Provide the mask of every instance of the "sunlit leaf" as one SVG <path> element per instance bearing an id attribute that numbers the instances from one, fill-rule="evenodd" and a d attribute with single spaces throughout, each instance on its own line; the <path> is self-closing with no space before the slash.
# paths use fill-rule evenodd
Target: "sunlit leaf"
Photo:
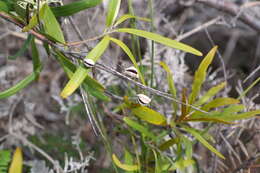
<path id="1" fill-rule="evenodd" d="M 22 173 L 23 161 L 22 150 L 20 148 L 16 148 L 15 152 L 14 153 L 12 161 L 10 166 L 9 171 L 8 173 Z"/>
<path id="2" fill-rule="evenodd" d="M 120 24 L 129 19 L 135 19 L 144 21 L 148 22 L 152 21 L 150 19 L 146 18 L 144 18 L 136 16 L 130 14 L 126 14 L 122 16 L 116 21 L 116 23 L 114 25 L 115 27 Z"/>
<path id="3" fill-rule="evenodd" d="M 46 2 L 41 8 L 39 14 L 39 18 L 43 25 L 45 33 L 49 35 L 47 36 L 52 39 L 54 39 L 54 41 L 57 41 L 64 44 L 65 42 L 64 36 L 59 24 L 56 19 L 49 6 L 48 6 Z M 24 27 L 22 31 L 24 32 L 28 32 L 31 29 L 35 27 L 38 23 L 38 17 L 36 13 L 30 20 L 28 25 Z"/>
<path id="4" fill-rule="evenodd" d="M 123 119 L 126 124 L 134 129 L 138 131 L 144 136 L 150 137 L 150 138 L 154 139 L 156 138 L 155 135 L 152 134 L 148 129 L 137 122 L 133 120 L 129 119 L 131 118 L 125 117 Z"/>
<path id="5" fill-rule="evenodd" d="M 65 98 L 71 95 L 80 85 L 84 80 L 88 74 L 88 72 L 91 70 L 86 68 L 82 66 L 79 66 L 76 71 L 71 78 L 65 87 L 62 91 L 60 95 L 61 95 L 61 97 Z M 107 47 L 109 43 L 109 39 L 106 35 L 96 46 L 95 48 L 94 48 L 88 53 L 87 58 L 92 59 L 95 63 L 99 58 L 102 54 L 103 54 Z"/>
<path id="6" fill-rule="evenodd" d="M 134 164 L 133 163 L 133 158 L 131 154 L 128 150 L 125 149 L 124 152 L 125 150 L 124 155 L 125 164 L 130 165 Z M 133 173 L 133 171 L 125 171 L 128 173 Z"/>
<path id="7" fill-rule="evenodd" d="M 66 16 L 70 16 L 81 11 L 89 8 L 94 7 L 101 3 L 103 1 L 101 0 L 77 0 L 79 1 L 75 1 L 68 4 L 62 5 L 64 6 L 52 7 L 51 9 L 55 16 L 57 17 Z"/>
<path id="8" fill-rule="evenodd" d="M 243 113 L 237 114 L 230 114 L 225 116 L 225 119 L 231 121 L 246 119 L 255 117 L 256 115 L 260 115 L 260 110 L 254 110 L 256 111 L 251 111 Z"/>
<path id="9" fill-rule="evenodd" d="M 199 106 L 205 103 L 211 98 L 213 97 L 221 90 L 226 86 L 226 82 L 222 82 L 224 83 L 221 83 L 209 89 L 206 93 L 206 94 L 203 95 L 198 101 L 194 103 L 194 106 Z"/>
<path id="10" fill-rule="evenodd" d="M 120 8 L 121 0 L 109 0 L 108 9 L 106 21 L 106 26 L 109 27 L 114 23 L 116 19 Z"/>
<path id="11" fill-rule="evenodd" d="M 211 145 L 202 137 L 199 133 L 192 129 L 187 127 L 183 128 L 192 135 L 201 143 L 207 148 L 218 156 L 223 159 L 225 159 L 225 157 Z"/>
<path id="12" fill-rule="evenodd" d="M 165 126 L 166 124 L 166 118 L 161 114 L 147 107 L 143 106 L 137 106 L 133 108 L 131 108 L 132 113 L 141 119 L 147 122 L 152 124 L 157 125 Z"/>
<path id="13" fill-rule="evenodd" d="M 168 38 L 162 36 L 158 34 L 141 30 L 129 28 L 122 28 L 114 30 L 118 32 L 123 32 L 132 34 L 149 39 L 154 41 L 165 45 L 170 47 L 184 51 L 190 53 L 200 56 L 202 56 L 202 53 L 199 51 L 193 48 L 192 47 L 185 44 L 179 42 L 175 40 L 172 40 Z"/>
<path id="14" fill-rule="evenodd" d="M 126 45 L 121 41 L 117 39 L 110 37 L 110 40 L 114 42 L 121 47 L 128 56 L 132 62 L 134 66 L 137 70 L 139 76 L 143 84 L 145 85 L 145 81 L 143 76 L 136 61 L 134 56 L 133 55 L 131 51 L 127 46 L 128 45 Z"/>
<path id="15" fill-rule="evenodd" d="M 189 98 L 189 104 L 193 104 L 195 100 L 199 94 L 201 87 L 206 78 L 206 72 L 213 59 L 215 54 L 217 50 L 217 46 L 213 47 L 203 60 L 198 68 L 195 73 L 194 80 L 192 86 L 192 90 L 191 94 Z"/>
<path id="16" fill-rule="evenodd" d="M 135 171 L 139 169 L 139 166 L 138 165 L 134 165 L 122 164 L 116 156 L 117 155 L 113 154 L 112 157 L 114 163 L 120 168 L 127 171 Z"/>

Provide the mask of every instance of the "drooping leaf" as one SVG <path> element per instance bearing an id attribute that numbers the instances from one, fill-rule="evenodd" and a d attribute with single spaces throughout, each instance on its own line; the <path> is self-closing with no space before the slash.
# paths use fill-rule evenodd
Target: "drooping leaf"
<path id="1" fill-rule="evenodd" d="M 8 58 L 13 60 L 22 55 L 28 48 L 30 44 L 33 39 L 33 35 L 29 34 L 26 40 L 22 46 L 19 50 L 15 55 L 10 55 Z"/>
<path id="2" fill-rule="evenodd" d="M 149 138 L 154 139 L 156 138 L 154 134 L 149 131 L 148 129 L 137 122 L 133 120 L 129 119 L 131 118 L 125 117 L 123 119 L 126 124 L 134 129 L 138 131 L 144 136 L 151 137 Z"/>
<path id="3" fill-rule="evenodd" d="M 82 66 L 79 66 L 76 71 L 71 78 L 62 91 L 60 95 L 61 95 L 61 97 L 65 98 L 72 94 L 79 86 L 84 80 L 90 70 L 91 69 L 87 69 Z M 102 54 L 103 54 L 107 47 L 109 43 L 109 38 L 110 37 L 106 36 L 95 46 L 97 47 L 94 48 L 88 53 L 87 58 L 92 59 L 95 63 L 99 58 Z"/>
<path id="4" fill-rule="evenodd" d="M 53 13 L 56 17 L 66 16 L 70 16 L 81 11 L 89 8 L 94 7 L 98 5 L 103 1 L 101 0 L 78 0 L 62 6 L 56 7 L 52 7 L 51 9 Z"/>
<path id="5" fill-rule="evenodd" d="M 141 30 L 129 28 L 122 28 L 114 30 L 118 32 L 123 32 L 132 34 L 149 39 L 154 41 L 165 45 L 173 48 L 181 50 L 186 52 L 191 53 L 195 55 L 202 56 L 202 53 L 199 51 L 193 48 L 192 47 L 185 44 L 179 42 L 175 40 L 172 40 L 168 38 L 162 36 L 158 34 L 153 33 Z"/>
<path id="6" fill-rule="evenodd" d="M 38 76 L 42 68 L 40 66 L 40 68 L 36 70 L 37 71 L 31 73 L 31 74 L 24 79 L 19 82 L 15 85 L 8 89 L 4 91 L 0 92 L 0 99 L 3 99 L 15 94 L 15 93 L 19 92 L 19 91 L 27 86 L 32 82 L 37 79 Z"/>
<path id="7" fill-rule="evenodd" d="M 112 26 L 116 19 L 120 8 L 121 0 L 109 0 L 108 9 L 106 21 L 106 26 L 108 27 Z"/>
<path id="8" fill-rule="evenodd" d="M 217 46 L 213 47 L 203 60 L 200 64 L 199 68 L 196 70 L 193 83 L 192 86 L 192 90 L 191 94 L 189 98 L 189 104 L 193 104 L 195 100 L 199 94 L 200 90 L 202 85 L 205 80 L 206 76 L 206 72 L 213 59 L 215 54 L 217 50 Z"/>
<path id="9" fill-rule="evenodd" d="M 120 168 L 126 171 L 135 171 L 139 169 L 139 166 L 137 165 L 130 165 L 121 163 L 118 158 L 117 158 L 115 154 L 113 154 L 112 157 L 114 163 Z"/>
<path id="10" fill-rule="evenodd" d="M 20 148 L 16 148 L 15 152 L 14 153 L 12 161 L 10 166 L 9 171 L 8 173 L 22 173 L 23 161 L 22 150 Z"/>
<path id="11" fill-rule="evenodd" d="M 226 82 L 222 82 L 224 83 L 221 83 L 209 89 L 206 94 L 203 95 L 198 101 L 194 103 L 194 106 L 199 106 L 207 102 L 209 99 L 213 97 L 221 90 L 226 86 Z"/>
<path id="12" fill-rule="evenodd" d="M 144 18 L 136 16 L 130 14 L 126 14 L 122 16 L 115 22 L 114 27 L 118 26 L 120 24 L 129 19 L 135 19 L 144 21 L 148 22 L 152 21 L 150 19 L 146 18 Z"/>
<path id="13" fill-rule="evenodd" d="M 147 107 L 143 106 L 139 106 L 141 105 L 137 106 L 132 108 L 130 108 L 133 114 L 140 118 L 141 119 L 147 122 L 152 124 L 157 125 L 165 126 L 166 124 L 166 118 L 161 114 Z"/>
<path id="14" fill-rule="evenodd" d="M 225 159 L 225 157 L 211 145 L 197 132 L 193 129 L 187 127 L 183 128 L 192 135 L 201 143 L 207 148 L 218 156 L 223 159 Z"/>
<path id="15" fill-rule="evenodd" d="M 137 70 L 137 71 L 142 83 L 145 85 L 145 81 L 143 76 L 136 61 L 134 56 L 133 55 L 131 51 L 127 46 L 128 45 L 126 45 L 121 41 L 117 39 L 110 37 L 111 42 L 112 41 L 121 47 L 128 56 L 132 62 L 134 66 Z"/>

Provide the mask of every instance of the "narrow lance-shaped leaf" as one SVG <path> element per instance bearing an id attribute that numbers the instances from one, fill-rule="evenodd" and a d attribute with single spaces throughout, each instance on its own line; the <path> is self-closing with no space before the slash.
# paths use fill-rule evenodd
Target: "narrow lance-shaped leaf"
<path id="1" fill-rule="evenodd" d="M 165 70 L 167 74 L 167 78 L 169 89 L 171 93 L 174 98 L 177 98 L 177 93 L 174 82 L 173 77 L 172 71 L 171 70 L 168 65 L 163 62 L 160 62 L 160 66 Z M 173 109 L 174 107 L 175 112 L 177 112 L 178 106 L 176 102 L 171 103 L 173 104 Z"/>
<path id="2" fill-rule="evenodd" d="M 185 127 L 184 129 L 191 134 L 201 143 L 207 148 L 218 156 L 223 159 L 225 159 L 225 157 L 211 145 L 197 132 L 194 130 L 190 128 Z"/>
<path id="3" fill-rule="evenodd" d="M 24 55 L 24 53 L 28 48 L 30 44 L 33 39 L 33 35 L 29 34 L 26 40 L 22 46 L 19 50 L 15 55 L 10 55 L 8 58 L 13 60 L 22 55 L 23 53 Z"/>
<path id="4" fill-rule="evenodd" d="M 194 106 L 199 106 L 205 103 L 211 98 L 213 97 L 221 90 L 226 86 L 226 82 L 222 82 L 224 83 L 221 83 L 209 89 L 197 102 L 195 102 Z"/>
<path id="5" fill-rule="evenodd" d="M 22 150 L 19 148 L 17 148 L 14 153 L 12 161 L 10 166 L 9 171 L 8 173 L 22 173 L 23 161 Z"/>
<path id="6" fill-rule="evenodd" d="M 38 69 L 34 72 L 33 72 L 28 76 L 24 79 L 22 80 L 12 87 L 4 91 L 0 92 L 0 99 L 6 98 L 10 96 L 15 94 L 27 86 L 36 79 L 37 79 L 38 76 L 41 70 L 41 67 Z"/>
<path id="7" fill-rule="evenodd" d="M 165 126 L 166 124 L 166 118 L 161 114 L 147 107 L 138 105 L 138 106 L 131 108 L 130 108 L 133 114 L 140 118 L 141 119 L 147 122 L 152 124 L 157 125 Z"/>
<path id="8" fill-rule="evenodd" d="M 115 22 L 114 27 L 118 26 L 120 24 L 129 19 L 135 19 L 144 21 L 148 22 L 152 21 L 150 19 L 146 18 L 144 18 L 136 16 L 130 14 L 126 14 L 122 16 Z"/>
<path id="9" fill-rule="evenodd" d="M 57 17 L 66 16 L 70 16 L 81 11 L 89 8 L 94 7 L 101 3 L 103 1 L 101 0 L 79 0 L 75 1 L 65 5 L 57 7 L 52 7 L 51 9 L 55 16 Z"/>
<path id="10" fill-rule="evenodd" d="M 129 28 L 122 28 L 114 30 L 118 32 L 123 32 L 132 34 L 149 39 L 154 41 L 165 45 L 170 47 L 184 51 L 195 55 L 202 56 L 202 53 L 194 48 L 183 43 L 179 42 L 175 40 L 170 39 L 154 33 L 141 30 Z"/>
<path id="11" fill-rule="evenodd" d="M 123 119 L 126 124 L 134 129 L 138 131 L 144 136 L 150 137 L 150 138 L 154 139 L 156 138 L 155 135 L 154 135 L 145 127 L 138 123 L 133 120 L 129 119 L 131 118 L 124 117 Z"/>
<path id="12" fill-rule="evenodd" d="M 145 85 L 145 81 L 143 76 L 136 61 L 134 56 L 133 55 L 131 51 L 127 46 L 128 45 L 126 45 L 121 41 L 117 39 L 110 37 L 111 42 L 112 41 L 121 47 L 128 56 L 132 62 L 134 66 L 137 70 L 137 71 L 142 83 Z"/>
<path id="13" fill-rule="evenodd" d="M 193 104 L 199 93 L 202 85 L 205 80 L 206 76 L 206 72 L 213 59 L 215 54 L 217 50 L 217 46 L 213 47 L 203 60 L 200 64 L 198 70 L 196 70 L 193 83 L 192 86 L 192 90 L 191 94 L 189 98 L 189 104 Z"/>
<path id="14" fill-rule="evenodd" d="M 240 99 L 246 95 L 260 80 L 260 77 L 259 77 L 246 89 L 243 93 L 242 92 L 238 98 L 239 99 Z"/>
<path id="15" fill-rule="evenodd" d="M 83 86 L 84 90 L 85 90 L 93 96 L 104 101 L 109 101 L 110 99 L 104 93 L 105 88 L 99 82 L 92 78 L 91 78 L 88 74 L 83 82 Z M 66 73 L 69 78 L 71 78 L 76 69 L 76 66 L 67 59 L 61 52 L 57 51 L 56 52 L 57 56 L 56 56 L 63 69 Z"/>
<path id="16" fill-rule="evenodd" d="M 120 168 L 126 171 L 135 171 L 139 169 L 139 166 L 137 165 L 130 165 L 121 163 L 118 158 L 117 158 L 115 154 L 113 154 L 112 157 L 114 163 Z"/>
<path id="17" fill-rule="evenodd" d="M 91 69 L 87 69 L 82 66 L 79 66 L 76 71 L 71 78 L 62 91 L 60 95 L 61 95 L 61 97 L 65 98 L 71 95 L 80 85 L 84 80 L 90 70 Z M 97 47 L 94 48 L 88 53 L 87 58 L 92 59 L 95 63 L 99 58 L 102 54 L 103 54 L 107 47 L 109 43 L 109 38 L 110 37 L 106 36 L 95 46 Z"/>
<path id="18" fill-rule="evenodd" d="M 65 44 L 65 41 L 62 30 L 61 30 L 60 26 L 50 8 L 46 2 L 41 8 L 39 14 L 39 18 L 42 23 L 43 21 L 43 26 L 46 33 L 52 39 L 54 39 L 54 41 L 57 41 L 61 43 Z M 36 13 L 30 20 L 29 24 L 23 28 L 22 32 L 27 32 L 31 29 L 35 27 L 38 23 L 38 18 Z"/>
<path id="19" fill-rule="evenodd" d="M 108 9 L 108 11 L 106 21 L 106 26 L 109 27 L 112 25 L 113 25 L 114 21 L 115 21 L 118 14 L 120 8 L 121 0 L 109 0 Z"/>

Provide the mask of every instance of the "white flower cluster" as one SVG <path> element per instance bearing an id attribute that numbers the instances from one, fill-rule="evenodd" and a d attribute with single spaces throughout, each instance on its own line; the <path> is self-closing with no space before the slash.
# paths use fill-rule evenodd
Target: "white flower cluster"
<path id="1" fill-rule="evenodd" d="M 33 9 L 37 9 L 37 0 L 19 0 L 21 1 L 17 1 L 17 3 L 21 8 L 26 9 L 27 5 L 30 4 L 32 5 Z M 62 0 L 39 0 L 40 8 L 43 4 L 47 3 L 49 4 L 52 3 L 61 3 L 62 5 Z"/>

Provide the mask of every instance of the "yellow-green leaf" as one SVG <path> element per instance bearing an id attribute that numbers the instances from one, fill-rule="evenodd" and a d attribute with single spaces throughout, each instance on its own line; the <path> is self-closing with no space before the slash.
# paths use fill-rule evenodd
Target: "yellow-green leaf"
<path id="1" fill-rule="evenodd" d="M 40 20 L 43 24 L 44 30 L 48 36 L 52 39 L 61 43 L 65 44 L 65 40 L 63 34 L 63 33 L 58 22 L 57 21 L 55 16 L 52 12 L 50 8 L 46 2 L 41 8 L 39 14 L 39 18 Z M 38 17 L 36 13 L 30 20 L 29 24 L 23 28 L 23 32 L 27 32 L 31 29 L 35 27 L 38 23 Z"/>
<path id="2" fill-rule="evenodd" d="M 139 68 L 134 56 L 133 55 L 131 51 L 127 46 L 128 45 L 126 45 L 121 41 L 117 39 L 110 37 L 110 40 L 114 42 L 124 50 L 124 51 L 128 56 L 132 62 L 134 66 L 137 70 L 137 71 L 142 83 L 145 85 L 145 81 L 143 76 Z"/>
<path id="3" fill-rule="evenodd" d="M 126 124 L 134 129 L 138 131 L 144 136 L 150 137 L 150 138 L 154 139 L 156 138 L 155 135 L 152 134 L 148 129 L 137 122 L 133 120 L 129 119 L 131 118 L 125 117 L 123 119 Z"/>
<path id="4" fill-rule="evenodd" d="M 226 82 L 222 82 L 224 83 L 221 83 L 209 89 L 206 94 L 205 94 L 196 102 L 195 102 L 194 106 L 199 106 L 205 103 L 211 98 L 213 97 L 221 90 L 226 86 Z"/>
<path id="5" fill-rule="evenodd" d="M 114 21 L 115 21 L 118 14 L 120 8 L 121 0 L 110 0 L 108 5 L 108 9 L 106 21 L 106 26 L 109 27 L 112 25 L 113 25 Z"/>
<path id="6" fill-rule="evenodd" d="M 251 118 L 257 115 L 260 115 L 260 110 L 254 110 L 256 111 L 252 111 L 238 114 L 229 114 L 225 116 L 225 119 L 229 121 L 233 121 L 238 120 Z"/>
<path id="7" fill-rule="evenodd" d="M 141 119 L 147 122 L 152 124 L 157 125 L 165 126 L 166 124 L 166 118 L 161 114 L 147 107 L 143 106 L 139 106 L 131 108 L 132 113 Z"/>
<path id="8" fill-rule="evenodd" d="M 192 92 L 189 98 L 189 104 L 193 104 L 195 100 L 199 94 L 200 90 L 202 85 L 205 80 L 206 76 L 206 72 L 213 59 L 215 54 L 217 50 L 217 46 L 213 47 L 203 60 L 200 64 L 199 68 L 198 69 L 195 73 L 194 82 L 193 80 L 192 88 Z"/>
<path id="9" fill-rule="evenodd" d="M 121 163 L 118 158 L 117 158 L 115 154 L 113 154 L 112 157 L 114 163 L 120 168 L 127 171 L 135 171 L 139 169 L 139 166 L 137 165 L 130 165 Z"/>
<path id="10" fill-rule="evenodd" d="M 207 148 L 218 156 L 223 159 L 225 159 L 225 157 L 211 145 L 202 137 L 199 133 L 192 129 L 187 127 L 183 128 L 192 135 L 201 143 Z"/>
<path id="11" fill-rule="evenodd" d="M 118 32 L 123 32 L 132 34 L 149 39 L 154 41 L 165 45 L 173 48 L 181 50 L 186 52 L 191 53 L 195 55 L 202 56 L 202 53 L 194 48 L 183 43 L 179 42 L 175 40 L 170 39 L 154 33 L 141 30 L 129 28 L 122 28 L 114 30 Z"/>
<path id="12" fill-rule="evenodd" d="M 202 110 L 208 111 L 213 108 L 216 108 L 222 106 L 228 105 L 235 104 L 239 103 L 239 100 L 232 98 L 226 97 L 228 98 L 217 98 L 206 104 L 202 107 Z"/>
<path id="13" fill-rule="evenodd" d="M 65 98 L 71 95 L 80 85 L 84 80 L 90 70 L 91 69 L 87 69 L 81 66 L 79 66 L 76 71 L 73 75 L 70 80 L 62 91 L 60 95 L 61 95 L 61 97 Z M 99 58 L 102 54 L 103 54 L 107 47 L 109 43 L 109 38 L 110 37 L 106 36 L 96 45 L 96 47 L 91 50 L 86 57 L 93 60 L 95 63 Z"/>
<path id="14" fill-rule="evenodd" d="M 22 173 L 23 161 L 22 151 L 18 146 L 15 151 L 13 157 L 9 170 L 9 172 L 7 173 Z"/>
<path id="15" fill-rule="evenodd" d="M 127 20 L 128 19 L 135 19 L 144 21 L 148 22 L 152 21 L 150 19 L 146 18 L 144 18 L 136 16 L 130 14 L 126 14 L 122 16 L 116 21 L 115 25 L 114 23 L 114 27 L 115 27 L 120 24 Z"/>

